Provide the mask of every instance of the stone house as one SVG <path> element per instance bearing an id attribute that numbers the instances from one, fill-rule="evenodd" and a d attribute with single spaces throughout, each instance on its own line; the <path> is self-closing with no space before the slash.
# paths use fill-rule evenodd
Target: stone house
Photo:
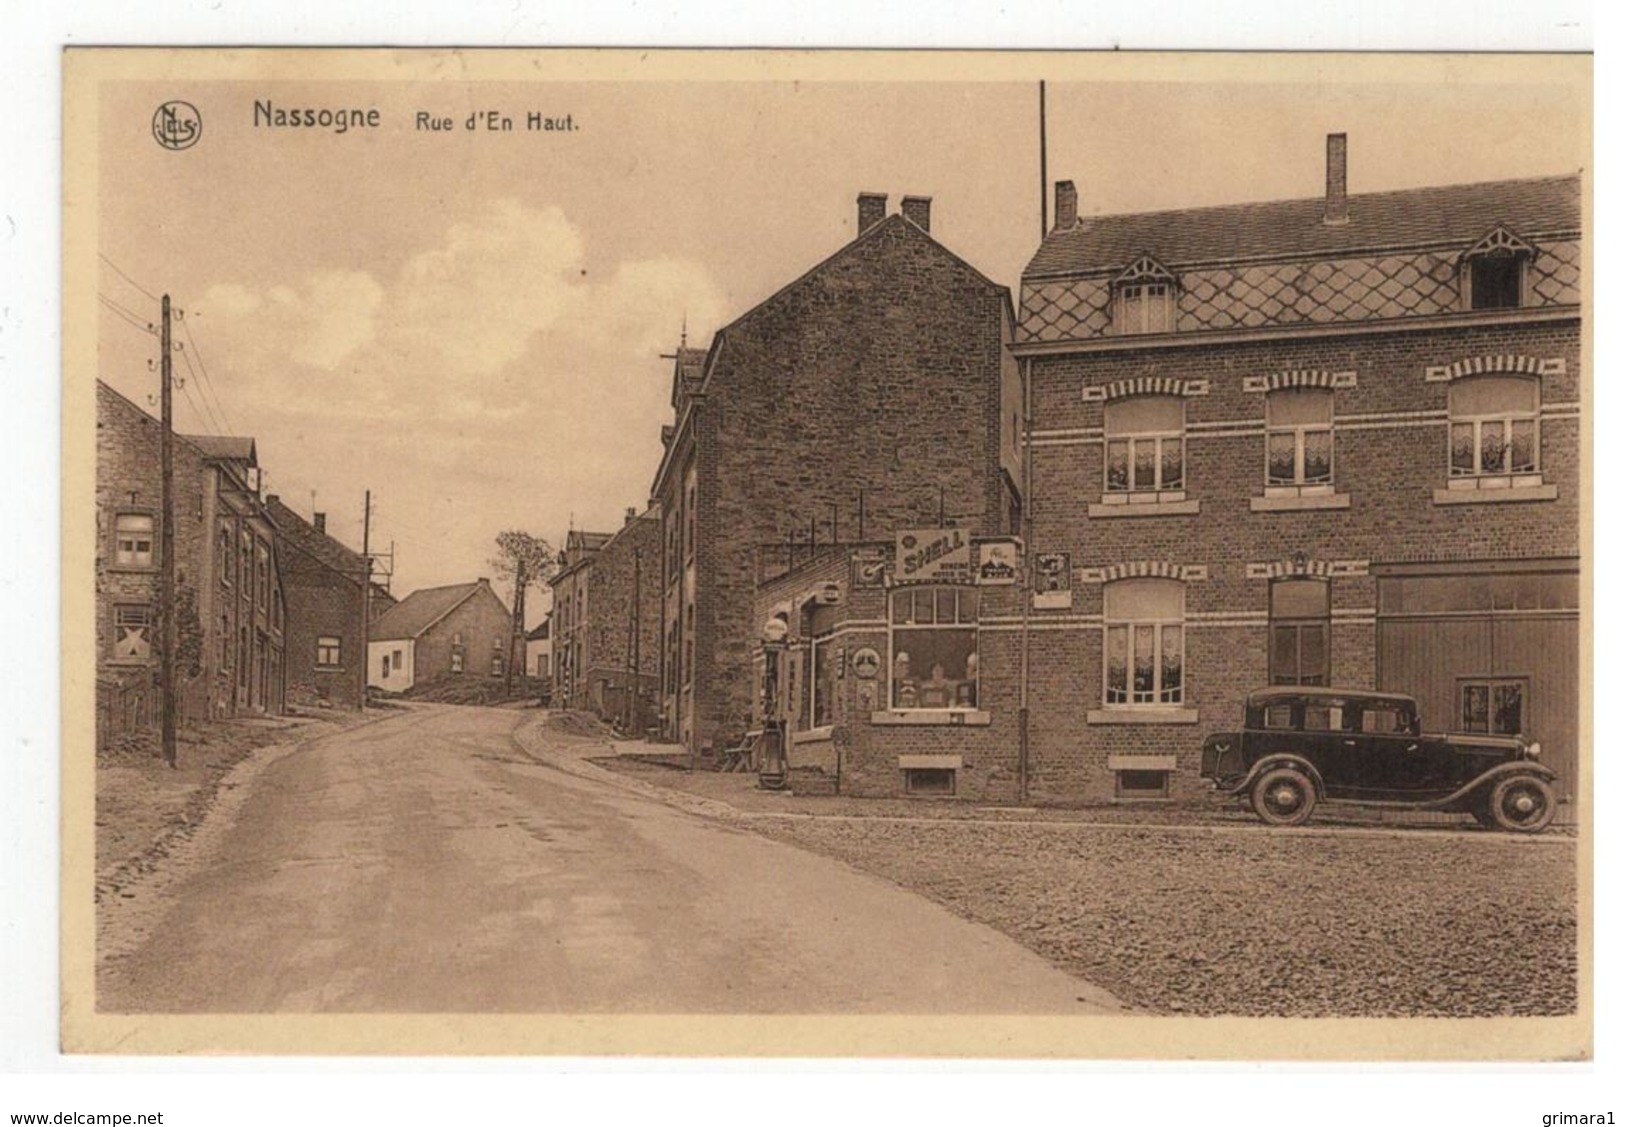
<path id="1" fill-rule="evenodd" d="M 266 498 L 266 511 L 277 529 L 281 551 L 283 584 L 288 610 L 285 654 L 287 694 L 291 702 L 308 705 L 327 704 L 356 709 L 363 705 L 366 682 L 364 612 L 376 619 L 395 602 L 378 583 L 371 584 L 370 603 L 364 607 L 364 583 L 368 574 L 365 559 L 326 531 L 326 513 L 314 513 L 309 522 L 274 495 Z"/>
<path id="2" fill-rule="evenodd" d="M 283 711 L 286 610 L 278 535 L 259 496 L 257 451 L 251 437 L 176 436 L 172 444 L 178 723 Z M 101 381 L 97 381 L 97 710 L 99 746 L 130 731 L 156 730 L 160 720 L 157 637 L 162 535 L 160 421 Z"/>
<path id="3" fill-rule="evenodd" d="M 663 430 L 664 453 L 650 493 L 662 516 L 661 732 L 700 758 L 737 742 L 750 725 L 753 702 L 751 662 L 760 624 L 752 616 L 756 586 L 824 545 L 888 537 L 897 529 L 952 525 L 968 534 L 1010 534 L 1022 521 L 1019 368 L 1006 349 L 1015 321 L 1010 293 L 932 238 L 930 199 L 906 196 L 898 214 L 887 215 L 886 196 L 865 193 L 858 198 L 854 236 L 846 245 L 718 332 L 706 351 L 682 347 L 675 354 L 671 398 L 674 422 Z"/>
<path id="4" fill-rule="evenodd" d="M 417 590 L 373 619 L 368 651 L 367 686 L 398 693 L 448 677 L 504 677 L 512 628 L 511 612 L 492 589 L 489 579 L 483 577 L 475 582 Z"/>
<path id="5" fill-rule="evenodd" d="M 552 699 L 556 708 L 583 709 L 591 707 L 590 682 L 585 672 L 593 666 L 593 638 L 588 626 L 588 601 L 591 570 L 595 556 L 612 535 L 572 529 L 568 533 L 555 570 L 548 580 L 552 598 L 553 645 L 555 676 Z"/>
<path id="6" fill-rule="evenodd" d="M 575 623 L 574 635 L 588 640 L 573 699 L 581 700 L 584 689 L 586 704 L 606 720 L 626 720 L 630 706 L 632 728 L 638 732 L 657 724 L 661 596 L 660 571 L 662 526 L 657 508 L 641 513 L 628 508 L 623 527 L 601 545 L 584 572 L 586 591 L 584 617 Z"/>

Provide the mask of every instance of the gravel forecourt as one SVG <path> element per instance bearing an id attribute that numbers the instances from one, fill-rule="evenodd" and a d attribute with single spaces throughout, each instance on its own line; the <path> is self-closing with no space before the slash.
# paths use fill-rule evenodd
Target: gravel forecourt
<path id="1" fill-rule="evenodd" d="M 1264 827 L 1085 826 L 1063 822 L 1016 824 L 926 819 L 755 817 L 745 821 L 756 832 L 818 851 L 919 892 L 964 916 L 988 924 L 1145 1012 L 1201 1015 L 1474 1017 L 1571 1014 L 1578 1000 L 1574 841 L 1516 839 L 1503 834 L 1420 831 L 1399 834 L 1347 829 L 1270 830 Z"/>

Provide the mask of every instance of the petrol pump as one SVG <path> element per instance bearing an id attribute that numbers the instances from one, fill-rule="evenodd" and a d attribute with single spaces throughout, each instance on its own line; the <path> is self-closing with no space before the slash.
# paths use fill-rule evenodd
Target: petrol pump
<path id="1" fill-rule="evenodd" d="M 763 712 L 762 742 L 758 773 L 759 788 L 769 790 L 784 790 L 788 781 L 788 766 L 786 750 L 787 719 L 783 688 L 784 680 L 784 664 L 789 647 L 788 643 L 789 625 L 784 615 L 776 614 L 768 618 L 762 629 L 762 646 L 764 657 Z"/>

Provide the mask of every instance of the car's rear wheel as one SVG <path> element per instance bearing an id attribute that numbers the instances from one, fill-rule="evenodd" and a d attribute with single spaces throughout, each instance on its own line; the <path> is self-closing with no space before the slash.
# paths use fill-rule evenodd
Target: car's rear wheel
<path id="1" fill-rule="evenodd" d="M 1555 792 L 1543 779 L 1530 775 L 1519 775 L 1501 779 L 1491 790 L 1487 804 L 1488 813 L 1497 827 L 1508 832 L 1537 833 L 1549 826 L 1556 814 L 1557 802 Z"/>
<path id="2" fill-rule="evenodd" d="M 1281 826 L 1295 826 L 1307 822 L 1316 804 L 1316 795 L 1313 783 L 1304 773 L 1294 768 L 1282 767 L 1264 772 L 1256 781 L 1251 792 L 1251 801 L 1255 813 L 1265 824 Z"/>

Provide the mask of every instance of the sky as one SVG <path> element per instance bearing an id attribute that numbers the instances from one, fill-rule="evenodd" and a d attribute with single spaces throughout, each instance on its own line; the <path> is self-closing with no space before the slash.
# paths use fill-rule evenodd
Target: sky
<path id="1" fill-rule="evenodd" d="M 250 434 L 256 439 L 267 488 L 302 513 L 327 512 L 329 531 L 360 547 L 364 490 L 373 491 L 373 549 L 395 548 L 395 593 L 488 575 L 494 535 L 518 527 L 560 543 L 569 527 L 611 531 L 646 500 L 670 414 L 670 360 L 683 331 L 694 346 L 852 239 L 859 191 L 933 196 L 932 234 L 995 280 L 1014 287 L 1038 240 L 1040 184 L 1035 82 L 465 82 L 454 76 L 438 82 L 189 81 L 105 83 L 99 106 L 99 377 L 156 411 L 156 295 L 168 292 L 181 310 L 177 427 L 184 432 Z M 1326 133 L 1348 132 L 1350 192 L 1571 172 L 1590 163 L 1585 122 L 1572 87 L 1418 60 L 1398 82 L 1338 82 L 1334 66 L 1310 82 L 1071 81 L 1048 85 L 1049 178 L 1076 181 L 1083 215 L 1320 195 Z M 286 107 L 379 108 L 380 127 L 349 131 L 253 128 L 255 101 Z M 178 153 L 156 145 L 149 130 L 154 107 L 176 97 L 196 105 L 205 127 L 198 144 Z M 493 108 L 516 119 L 514 132 L 466 131 L 468 114 Z M 572 122 L 571 131 L 526 131 L 528 111 Z M 449 132 L 417 129 L 417 113 L 453 119 Z"/>

